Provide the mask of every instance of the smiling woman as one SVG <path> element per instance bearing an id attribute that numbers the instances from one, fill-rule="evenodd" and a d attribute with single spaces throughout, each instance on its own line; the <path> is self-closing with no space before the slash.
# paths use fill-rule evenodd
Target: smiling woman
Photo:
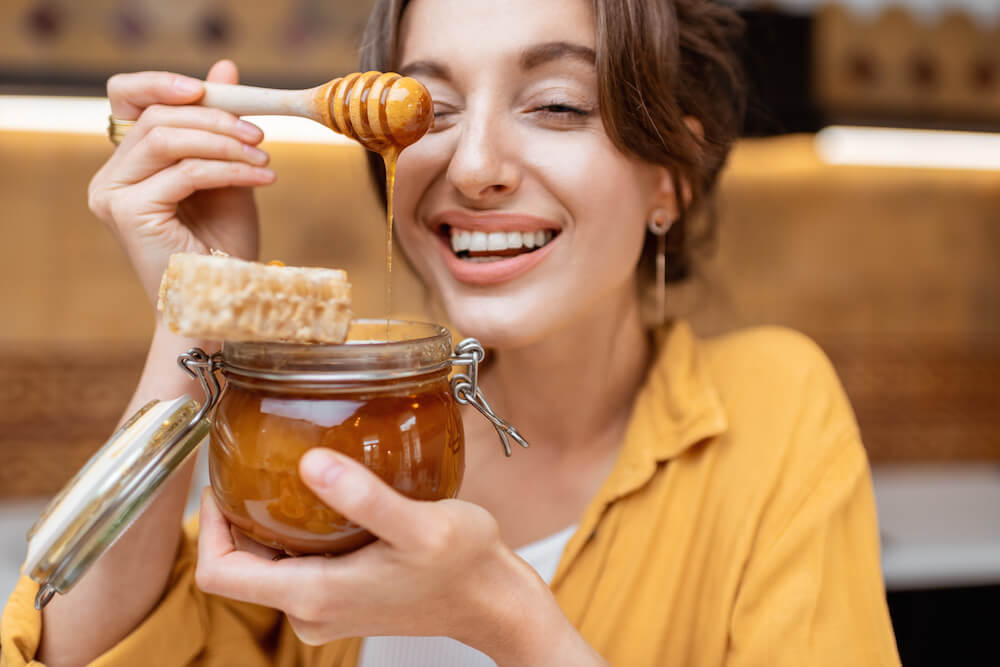
<path id="1" fill-rule="evenodd" d="M 693 230 L 700 209 L 711 191 L 730 147 L 739 133 L 744 106 L 744 83 L 732 49 L 738 40 L 740 25 L 734 14 L 713 2 L 644 2 L 640 0 L 611 0 L 591 3 L 595 31 L 587 40 L 587 45 L 562 41 L 549 41 L 527 46 L 517 55 L 522 72 L 553 64 L 581 68 L 590 85 L 567 89 L 555 86 L 552 99 L 530 110 L 537 117 L 568 129 L 586 125 L 598 117 L 611 141 L 621 152 L 669 168 L 675 192 L 685 184 L 687 196 L 676 203 L 681 208 L 667 235 L 667 281 L 678 282 L 690 276 L 695 248 L 711 235 L 712 218 L 703 216 L 708 228 Z M 362 55 L 363 66 L 375 69 L 397 66 L 404 73 L 442 82 L 453 78 L 446 61 L 420 60 L 401 65 L 398 53 L 399 20 L 407 1 L 379 3 L 374 10 Z M 445 97 L 435 95 L 437 127 L 449 127 L 457 110 Z M 656 238 L 649 237 L 643 249 L 642 271 L 648 281 L 654 277 Z M 384 179 L 380 162 L 370 156 L 370 166 L 377 181 Z M 517 7 L 510 7 L 506 13 L 516 19 Z"/>
<path id="2" fill-rule="evenodd" d="M 641 314 L 643 283 L 680 280 L 690 272 L 694 214 L 706 204 L 739 127 L 743 91 L 732 43 L 740 25 L 732 13 L 710 0 L 385 0 L 376 3 L 365 41 L 363 65 L 417 76 L 435 101 L 435 126 L 399 158 L 395 202 L 397 239 L 419 276 L 458 330 L 481 339 L 494 353 L 478 380 L 496 409 L 517 424 L 533 447 L 505 461 L 489 422 L 465 419 L 466 473 L 457 499 L 424 503 L 400 496 L 357 462 L 317 447 L 298 459 L 298 475 L 322 502 L 380 539 L 344 557 L 272 559 L 260 545 L 236 541 L 211 495 L 204 496 L 200 523 L 178 530 L 186 480 L 177 478 L 75 590 L 36 613 L 30 606 L 38 587 L 23 578 L 3 615 L 3 660 L 17 666 L 37 657 L 54 664 L 99 664 L 380 665 L 897 665 L 879 568 L 878 537 L 868 468 L 853 414 L 830 363 L 812 341 L 787 330 L 760 327 L 700 341 L 684 321 L 651 322 Z M 116 117 L 139 120 L 91 184 L 91 206 L 121 239 L 144 285 L 156 284 L 169 252 L 219 247 L 244 258 L 256 254 L 256 210 L 246 188 L 272 182 L 256 127 L 196 105 L 202 83 L 159 72 L 113 77 L 108 88 Z M 186 390 L 173 379 L 175 351 L 192 345 L 157 325 L 135 403 L 155 392 Z M 210 80 L 235 80 L 231 62 L 212 70 Z"/>

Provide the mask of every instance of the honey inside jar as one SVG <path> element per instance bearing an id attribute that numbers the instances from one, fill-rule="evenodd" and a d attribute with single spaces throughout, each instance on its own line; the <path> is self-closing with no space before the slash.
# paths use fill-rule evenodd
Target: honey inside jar
<path id="1" fill-rule="evenodd" d="M 223 372 L 228 382 L 213 418 L 209 463 L 212 486 L 223 513 L 231 523 L 254 540 L 291 554 L 344 553 L 372 541 L 375 537 L 324 504 L 298 478 L 298 461 L 312 447 L 330 447 L 363 463 L 388 484 L 408 497 L 426 501 L 456 496 L 464 469 L 464 437 L 461 417 L 450 387 L 450 335 L 435 325 L 393 322 L 392 343 L 363 341 L 374 327 L 384 332 L 385 320 L 352 324 L 351 340 L 345 345 L 310 345 L 262 343 L 227 343 L 223 348 Z M 412 334 L 429 331 L 435 335 L 413 339 Z"/>

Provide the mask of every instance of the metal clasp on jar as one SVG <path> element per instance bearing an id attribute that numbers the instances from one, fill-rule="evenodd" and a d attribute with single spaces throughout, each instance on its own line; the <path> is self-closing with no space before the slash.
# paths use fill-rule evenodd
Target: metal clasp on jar
<path id="1" fill-rule="evenodd" d="M 507 457 L 511 457 L 512 451 L 509 438 L 514 439 L 521 447 L 526 448 L 530 445 L 513 425 L 497 415 L 489 404 L 478 385 L 478 367 L 485 356 L 485 350 L 479 341 L 473 338 L 465 338 L 455 348 L 455 354 L 452 358 L 452 364 L 459 366 L 465 366 L 469 368 L 468 374 L 458 373 L 451 378 L 451 386 L 454 397 L 459 404 L 472 406 L 491 422 L 498 434 L 502 443 Z"/>
<path id="2" fill-rule="evenodd" d="M 200 348 L 196 347 L 188 350 L 188 352 L 179 356 L 177 362 L 181 369 L 191 377 L 198 380 L 206 396 L 206 400 L 191 423 L 196 424 L 212 410 L 220 398 L 222 390 L 217 374 L 222 367 L 222 358 L 220 353 L 209 355 Z"/>

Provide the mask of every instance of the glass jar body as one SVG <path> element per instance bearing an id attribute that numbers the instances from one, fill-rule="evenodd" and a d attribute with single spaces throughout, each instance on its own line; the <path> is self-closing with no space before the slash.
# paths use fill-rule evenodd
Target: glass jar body
<path id="1" fill-rule="evenodd" d="M 209 468 L 212 488 L 224 515 L 234 526 L 254 540 L 290 554 L 339 554 L 354 550 L 374 540 L 374 536 L 323 503 L 300 479 L 297 466 L 303 454 L 314 447 L 329 447 L 364 464 L 389 485 L 408 497 L 421 500 L 436 500 L 456 496 L 464 470 L 464 432 L 459 409 L 451 390 L 447 368 L 403 378 L 340 382 L 328 377 L 320 381 L 304 381 L 301 372 L 295 380 L 249 378 L 222 368 L 228 382 L 215 409 L 210 436 Z"/>

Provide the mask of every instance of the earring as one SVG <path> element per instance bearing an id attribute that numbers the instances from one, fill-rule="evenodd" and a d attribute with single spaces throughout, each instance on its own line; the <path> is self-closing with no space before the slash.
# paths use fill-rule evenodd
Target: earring
<path id="1" fill-rule="evenodd" d="M 657 239 L 657 251 L 655 264 L 656 274 L 656 298 L 657 326 L 662 325 L 665 319 L 665 304 L 666 260 L 665 256 L 666 236 L 674 222 L 667 209 L 659 207 L 652 210 L 647 221 L 647 228 Z"/>

